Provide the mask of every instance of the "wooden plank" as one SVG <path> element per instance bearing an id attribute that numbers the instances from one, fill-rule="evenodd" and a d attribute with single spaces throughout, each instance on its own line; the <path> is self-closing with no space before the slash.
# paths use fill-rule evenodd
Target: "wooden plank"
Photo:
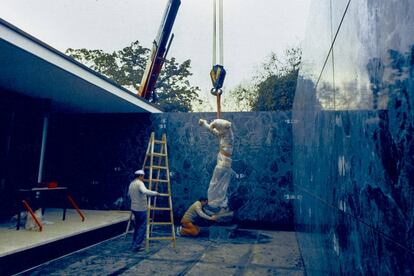
<path id="1" fill-rule="evenodd" d="M 168 201 L 169 199 L 169 207 L 171 208 L 170 215 L 170 220 L 172 224 L 171 228 L 172 234 L 173 238 L 174 236 L 173 243 L 173 247 L 175 250 L 176 246 L 176 242 L 175 237 L 176 233 L 175 232 L 174 221 L 173 210 L 171 194 L 171 189 L 170 176 L 168 159 L 168 155 L 167 140 L 166 133 L 164 133 L 162 137 L 162 139 L 165 143 L 164 151 L 167 156 L 166 155 L 165 161 L 165 165 L 167 168 L 166 172 L 168 184 L 167 187 L 169 196 Z"/>
<path id="2" fill-rule="evenodd" d="M 155 153 L 152 153 L 153 156 L 160 157 L 166 157 L 166 154 L 154 152 Z M 151 155 L 151 153 L 147 153 L 147 155 Z"/>
<path id="3" fill-rule="evenodd" d="M 147 253 L 149 252 L 150 240 L 149 242 L 150 232 L 150 211 L 149 207 L 151 206 L 151 197 L 149 197 L 147 211 L 147 216 L 146 235 L 146 251 Z M 149 168 L 150 170 L 149 175 L 150 179 L 152 179 L 153 171 L 153 167 L 152 169 L 153 163 L 153 157 L 152 153 L 154 153 L 154 146 L 155 136 L 155 132 L 152 132 L 151 135 L 149 144 L 150 148 L 150 153 L 152 154 L 148 157 L 150 157 L 150 164 Z M 149 190 L 152 190 L 152 181 L 149 181 Z M 144 168 L 145 166 L 146 162 L 145 164 L 144 162 Z"/>
<path id="4" fill-rule="evenodd" d="M 171 236 L 172 237 L 151 237 L 148 239 L 153 240 L 174 240 L 175 238 Z"/>
<path id="5" fill-rule="evenodd" d="M 151 166 L 145 166 L 145 169 L 151 169 L 149 170 L 156 169 L 165 169 L 166 171 L 167 167 L 161 166 L 153 165 Z"/>
<path id="6" fill-rule="evenodd" d="M 157 225 L 171 225 L 174 223 L 168 222 L 151 222 L 148 224 Z"/>
<path id="7" fill-rule="evenodd" d="M 153 179 L 150 181 L 155 182 L 164 183 L 168 183 L 168 180 L 160 179 Z M 148 182 L 151 180 L 149 179 L 144 179 L 144 182 Z"/>
<path id="8" fill-rule="evenodd" d="M 171 209 L 172 208 L 158 207 L 150 207 L 150 210 L 166 211 L 170 211 Z"/>

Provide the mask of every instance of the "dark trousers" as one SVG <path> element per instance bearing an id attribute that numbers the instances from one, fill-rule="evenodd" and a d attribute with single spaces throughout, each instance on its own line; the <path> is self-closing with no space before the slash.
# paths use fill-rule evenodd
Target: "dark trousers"
<path id="1" fill-rule="evenodd" d="M 134 215 L 134 223 L 135 221 L 134 228 L 133 239 L 132 244 L 132 248 L 134 249 L 139 248 L 145 237 L 147 221 L 147 211 L 132 211 Z"/>

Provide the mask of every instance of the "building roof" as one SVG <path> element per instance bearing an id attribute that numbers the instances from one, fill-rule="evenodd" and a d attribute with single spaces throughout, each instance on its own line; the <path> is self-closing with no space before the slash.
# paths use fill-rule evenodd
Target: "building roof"
<path id="1" fill-rule="evenodd" d="M 68 56 L 28 34 L 0 18 L 0 89 L 29 96 L 34 98 L 51 99 L 51 112 L 66 113 L 134 113 L 139 112 L 162 113 L 158 108 L 126 89 Z"/>

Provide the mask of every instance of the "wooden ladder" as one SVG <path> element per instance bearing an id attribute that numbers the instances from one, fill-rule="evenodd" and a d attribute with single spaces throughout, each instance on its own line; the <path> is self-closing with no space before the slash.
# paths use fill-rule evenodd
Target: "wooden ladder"
<path id="1" fill-rule="evenodd" d="M 160 198 L 156 197 L 148 197 L 147 219 L 146 240 L 146 251 L 149 253 L 150 241 L 157 240 L 171 240 L 174 248 L 176 247 L 176 241 L 174 224 L 171 189 L 170 182 L 170 178 L 168 160 L 167 141 L 166 134 L 162 134 L 162 140 L 156 140 L 154 131 L 151 135 L 143 165 L 147 177 L 143 181 L 148 183 L 148 189 L 161 193 Z M 171 226 L 171 235 L 167 236 L 153 235 L 154 231 L 153 230 L 154 226 Z M 168 220 L 156 221 L 156 214 L 160 212 L 164 213 L 169 212 Z"/>

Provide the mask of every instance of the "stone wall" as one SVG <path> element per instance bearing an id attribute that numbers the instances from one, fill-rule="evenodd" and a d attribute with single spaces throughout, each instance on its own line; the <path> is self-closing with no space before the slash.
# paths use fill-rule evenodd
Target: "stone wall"
<path id="1" fill-rule="evenodd" d="M 292 210 L 290 202 L 287 198 L 292 188 L 291 157 L 291 133 L 290 114 L 279 112 L 259 112 L 257 113 L 224 113 L 222 118 L 233 122 L 235 140 L 233 158 L 233 169 L 235 173 L 228 190 L 230 207 L 235 211 L 235 220 L 239 223 L 252 227 L 269 227 L 290 228 L 293 224 Z M 200 118 L 211 120 L 215 118 L 215 114 L 211 113 L 169 113 L 160 115 L 153 115 L 153 128 L 159 132 L 166 131 L 168 140 L 174 199 L 174 204 L 178 217 L 182 214 L 188 206 L 200 196 L 206 195 L 212 173 L 215 167 L 218 148 L 218 139 L 197 124 Z"/>
<path id="2" fill-rule="evenodd" d="M 311 6 L 308 35 L 304 43 L 303 62 L 295 98 L 293 114 L 293 180 L 296 193 L 295 208 L 295 221 L 298 239 L 308 275 L 412 275 L 414 259 L 414 204 L 414 141 L 414 114 L 413 79 L 414 35 L 413 22 L 414 2 L 405 0 L 397 1 L 346 1 L 314 0 Z M 332 40 L 338 30 L 336 41 Z"/>
<path id="3" fill-rule="evenodd" d="M 63 186 L 68 186 L 78 199 L 82 208 L 107 209 L 128 207 L 126 201 L 118 205 L 114 204 L 117 199 L 126 197 L 127 188 L 135 170 L 141 167 L 151 131 L 155 131 L 159 140 L 163 132 L 167 133 L 174 210 L 176 221 L 180 219 L 187 207 L 200 197 L 206 195 L 210 179 L 215 165 L 218 148 L 218 139 L 198 125 L 199 118 L 214 119 L 215 113 L 166 113 L 164 114 L 142 115 L 138 114 L 130 115 L 115 114 L 105 115 L 70 115 L 55 117 L 51 122 L 46 159 L 46 179 L 58 181 Z M 233 168 L 235 172 L 228 191 L 230 207 L 235 211 L 235 222 L 248 227 L 293 229 L 293 212 L 289 196 L 292 190 L 291 149 L 291 122 L 289 113 L 258 112 L 260 113 L 224 113 L 222 117 L 233 122 L 235 137 Z"/>

